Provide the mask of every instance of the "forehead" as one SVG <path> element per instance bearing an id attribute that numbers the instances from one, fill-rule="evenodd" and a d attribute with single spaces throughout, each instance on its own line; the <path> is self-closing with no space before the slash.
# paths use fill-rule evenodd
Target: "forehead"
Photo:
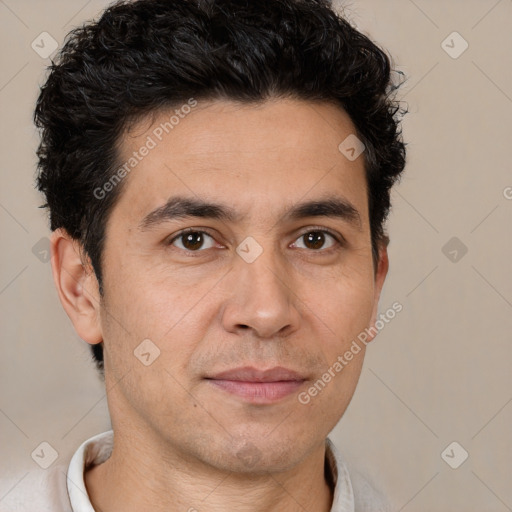
<path id="1" fill-rule="evenodd" d="M 350 135 L 355 134 L 355 128 L 349 117 L 341 108 L 331 104 L 287 99 L 276 99 L 257 104 L 242 104 L 226 101 L 200 102 L 192 109 L 175 108 L 156 113 L 140 121 L 122 136 L 119 145 L 119 162 L 121 166 L 131 160 L 135 164 L 127 174 L 118 206 L 132 219 L 140 218 L 166 201 L 171 195 L 183 195 L 217 201 L 227 201 L 244 214 L 257 205 L 260 215 L 276 212 L 283 203 L 292 204 L 300 199 L 314 199 L 337 191 L 364 210 L 366 205 L 366 185 L 363 156 L 351 162 L 337 147 Z"/>

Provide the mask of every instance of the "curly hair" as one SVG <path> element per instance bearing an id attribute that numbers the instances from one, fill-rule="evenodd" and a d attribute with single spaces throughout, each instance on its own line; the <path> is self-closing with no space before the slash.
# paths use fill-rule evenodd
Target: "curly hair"
<path id="1" fill-rule="evenodd" d="M 41 141 L 37 151 L 38 165 L 37 187 L 45 196 L 52 230 L 62 228 L 79 243 L 88 256 L 103 294 L 101 259 L 107 219 L 122 190 L 122 184 L 99 201 L 93 192 L 113 176 L 119 164 L 117 145 L 130 123 L 163 109 L 181 105 L 191 97 L 197 100 L 231 100 L 250 103 L 285 97 L 335 103 L 347 112 L 356 128 L 357 135 L 365 145 L 364 161 L 368 191 L 369 216 L 374 264 L 378 259 L 378 244 L 388 241 L 384 226 L 390 207 L 390 190 L 405 168 L 405 145 L 401 137 L 400 117 L 405 111 L 396 100 L 390 60 L 386 53 L 335 11 L 328 0 L 137 0 L 117 2 L 105 10 L 99 19 L 72 30 L 49 70 L 36 104 L 34 120 L 41 133 Z M 98 369 L 103 372 L 103 348 L 101 343 L 91 347 Z"/>

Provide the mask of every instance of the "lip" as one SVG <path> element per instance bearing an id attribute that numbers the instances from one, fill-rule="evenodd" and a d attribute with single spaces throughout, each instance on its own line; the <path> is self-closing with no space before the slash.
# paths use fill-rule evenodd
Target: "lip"
<path id="1" fill-rule="evenodd" d="M 302 381 L 306 378 L 293 370 L 282 367 L 274 367 L 269 369 L 263 370 L 247 366 L 224 371 L 209 377 L 209 379 L 220 380 L 242 381 L 249 382 L 267 382 L 290 381 Z"/>
<path id="2" fill-rule="evenodd" d="M 263 370 L 251 367 L 242 367 L 221 372 L 207 378 L 208 382 L 224 391 L 237 396 L 251 403 L 266 404 L 278 401 L 296 392 L 303 384 L 306 378 L 293 370 L 282 367 L 276 367 L 269 369 Z"/>

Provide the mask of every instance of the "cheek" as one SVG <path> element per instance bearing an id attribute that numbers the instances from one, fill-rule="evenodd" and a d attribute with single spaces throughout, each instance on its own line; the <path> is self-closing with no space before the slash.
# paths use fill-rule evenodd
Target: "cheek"
<path id="1" fill-rule="evenodd" d="M 179 276 L 172 276 L 168 270 L 164 273 L 159 269 L 143 268 L 126 264 L 116 272 L 107 292 L 112 299 L 109 303 L 110 309 L 116 312 L 120 320 L 128 330 L 159 341 L 170 331 L 179 326 L 180 322 L 194 307 L 205 293 L 208 283 L 195 281 L 181 282 Z"/>
<path id="2" fill-rule="evenodd" d="M 311 311 L 322 319 L 333 335 L 334 339 L 334 349 L 339 349 L 348 343 L 369 325 L 374 304 L 374 284 L 372 276 L 360 276 L 356 279 L 352 276 L 346 274 L 338 278 L 330 280 L 328 284 L 317 289 L 317 293 L 311 304 Z"/>
<path id="3" fill-rule="evenodd" d="M 125 268 L 125 278 L 111 281 L 111 285 L 106 291 L 106 296 L 111 297 L 102 313 L 105 346 L 110 358 L 111 367 L 116 368 L 115 374 L 118 379 L 125 371 L 142 370 L 144 362 L 136 357 L 149 352 L 150 356 L 140 357 L 144 359 L 155 359 L 154 367 L 160 366 L 173 375 L 183 375 L 191 358 L 214 319 L 216 308 L 220 299 L 215 289 L 208 292 L 212 287 L 208 281 L 185 286 L 174 279 L 159 279 L 151 276 L 135 281 L 130 278 L 130 273 Z M 159 375 L 154 371 L 147 371 L 144 376 L 145 381 L 153 381 L 158 378 L 165 380 L 170 376 L 164 372 Z"/>

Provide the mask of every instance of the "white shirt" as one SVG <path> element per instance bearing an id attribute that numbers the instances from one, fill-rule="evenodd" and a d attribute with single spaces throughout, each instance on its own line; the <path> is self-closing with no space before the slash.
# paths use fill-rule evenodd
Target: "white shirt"
<path id="1" fill-rule="evenodd" d="M 43 470 L 25 480 L 23 486 L 16 486 L 0 504 L 0 511 L 25 512 L 95 512 L 91 504 L 84 481 L 84 471 L 89 467 L 103 463 L 110 457 L 113 446 L 113 431 L 111 430 L 94 436 L 82 443 L 72 457 L 68 467 L 62 464 Z M 354 472 L 352 480 L 339 451 L 328 437 L 326 443 L 326 467 L 334 487 L 334 493 L 331 512 L 387 512 L 388 508 L 382 497 L 361 474 Z"/>

